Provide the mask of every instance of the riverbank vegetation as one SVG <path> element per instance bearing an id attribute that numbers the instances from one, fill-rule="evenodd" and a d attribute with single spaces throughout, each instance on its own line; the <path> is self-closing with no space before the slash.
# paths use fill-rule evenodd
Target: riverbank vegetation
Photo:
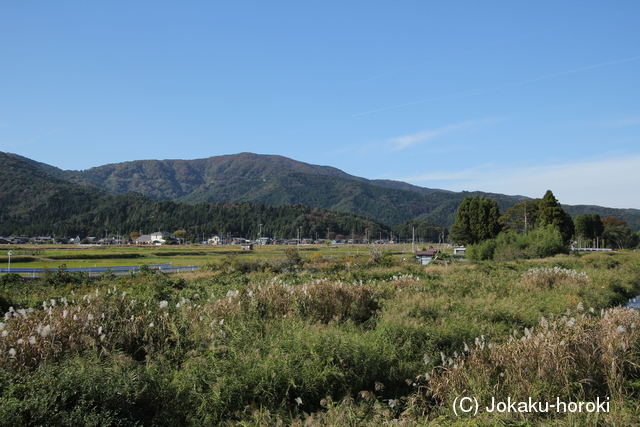
<path id="1" fill-rule="evenodd" d="M 492 399 L 591 401 L 609 398 L 609 413 L 479 413 L 474 420 L 479 425 L 510 424 L 603 425 L 631 425 L 638 417 L 637 401 L 640 396 L 639 313 L 616 308 L 640 293 L 640 255 L 634 253 L 563 255 L 543 259 L 471 264 L 457 261 L 420 266 L 387 252 L 333 256 L 290 250 L 279 259 L 268 261 L 229 254 L 211 260 L 201 272 L 171 276 L 145 269 L 136 275 L 91 277 L 61 270 L 35 280 L 4 274 L 0 280 L 0 304 L 5 315 L 0 324 L 0 425 L 393 425 L 467 425 L 470 417 L 455 415 L 453 404 L 457 396 L 471 395 L 488 407 Z"/>

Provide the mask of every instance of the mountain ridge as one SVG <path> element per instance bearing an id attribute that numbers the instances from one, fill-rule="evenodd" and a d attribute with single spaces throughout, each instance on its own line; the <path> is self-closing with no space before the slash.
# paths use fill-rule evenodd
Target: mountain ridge
<path id="1" fill-rule="evenodd" d="M 514 204 L 531 198 L 519 196 L 480 192 L 455 192 L 416 186 L 402 181 L 368 179 L 354 176 L 333 167 L 309 164 L 279 155 L 246 153 L 242 153 L 189 160 L 174 159 L 156 160 L 139 160 L 107 164 L 80 171 L 67 171 L 17 155 L 14 155 L 32 166 L 66 182 L 115 194 L 139 193 L 158 201 L 170 201 L 190 203 L 249 202 L 277 206 L 288 204 L 298 204 L 363 215 L 392 226 L 410 220 L 417 219 L 448 226 L 453 223 L 457 208 L 464 197 L 478 195 L 494 198 L 503 212 Z M 618 209 L 587 205 L 574 206 L 562 205 L 572 216 L 581 213 L 598 213 L 602 216 L 617 216 L 626 220 L 633 229 L 640 229 L 640 209 Z"/>
<path id="2" fill-rule="evenodd" d="M 109 164 L 80 171 L 65 171 L 50 169 L 73 182 L 84 185 L 93 185 L 115 194 L 138 192 L 156 200 L 169 200 L 188 203 L 211 202 L 233 202 L 244 201 L 274 205 L 302 203 L 309 206 L 361 214 L 390 225 L 395 225 L 434 210 L 440 199 L 435 193 L 447 193 L 446 198 L 454 199 L 456 206 L 436 217 L 426 219 L 438 223 L 449 223 L 458 203 L 458 193 L 420 187 L 398 181 L 384 180 L 371 180 L 351 175 L 331 166 L 313 165 L 278 155 L 265 155 L 248 152 L 190 160 L 173 159 L 157 160 L 140 160 Z M 515 200 L 522 200 L 521 196 L 492 195 L 506 208 Z"/>

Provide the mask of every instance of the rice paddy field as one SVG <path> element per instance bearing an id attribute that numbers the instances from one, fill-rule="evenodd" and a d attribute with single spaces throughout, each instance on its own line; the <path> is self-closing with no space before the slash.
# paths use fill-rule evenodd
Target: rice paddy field
<path id="1" fill-rule="evenodd" d="M 243 259 L 269 261 L 284 259 L 286 249 L 297 248 L 302 255 L 309 256 L 317 254 L 330 259 L 364 255 L 369 255 L 370 249 L 368 245 L 342 245 L 254 245 L 252 251 L 243 251 L 239 245 L 185 245 L 163 246 L 107 245 L 103 246 L 45 245 L 0 245 L 0 268 L 6 269 L 8 260 L 7 253 L 12 250 L 11 266 L 15 268 L 57 268 L 63 264 L 67 267 L 83 267 L 173 263 L 177 265 L 201 265 L 221 259 L 231 254 L 235 254 Z M 375 245 L 379 250 L 392 252 L 395 256 L 412 257 L 412 245 Z"/>
<path id="2" fill-rule="evenodd" d="M 195 273 L 166 274 L 148 268 L 122 276 L 106 273 L 96 278 L 63 269 L 51 270 L 36 278 L 4 273 L 0 279 L 0 307 L 5 316 L 0 321 L 0 425 L 190 426 L 215 425 L 257 426 L 268 425 L 331 426 L 519 425 L 601 426 L 638 425 L 640 418 L 640 313 L 623 307 L 629 299 L 640 294 L 640 253 L 629 252 L 563 255 L 545 259 L 472 264 L 454 259 L 422 266 L 413 259 L 410 246 L 371 247 L 346 245 L 342 247 L 259 247 L 248 253 L 237 248 L 196 246 L 60 249 L 13 247 L 12 266 L 42 267 L 171 263 L 201 266 Z"/>

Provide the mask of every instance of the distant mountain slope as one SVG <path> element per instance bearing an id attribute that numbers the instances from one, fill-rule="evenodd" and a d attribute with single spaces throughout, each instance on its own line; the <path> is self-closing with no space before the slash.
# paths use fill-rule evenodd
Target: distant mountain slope
<path id="1" fill-rule="evenodd" d="M 143 160 L 104 165 L 81 171 L 64 171 L 55 167 L 17 156 L 32 167 L 48 173 L 65 182 L 100 188 L 114 194 L 140 193 L 155 200 L 184 202 L 192 204 L 203 202 L 249 202 L 277 206 L 295 204 L 363 215 L 391 226 L 416 219 L 446 226 L 453 224 L 457 208 L 465 196 L 479 195 L 495 199 L 503 212 L 514 204 L 527 199 L 526 197 L 477 192 L 455 192 L 419 187 L 403 182 L 388 180 L 370 180 L 350 175 L 333 167 L 313 165 L 276 155 L 262 155 L 249 153 L 192 160 Z M 573 207 L 562 205 L 570 214 L 597 213 L 602 217 L 615 216 L 625 219 L 633 230 L 640 230 L 640 210 L 632 209 L 625 210 L 588 206 Z"/>
<path id="2" fill-rule="evenodd" d="M 640 210 L 636 209 L 628 209 L 610 208 L 591 205 L 563 205 L 563 209 L 573 217 L 583 214 L 598 214 L 601 218 L 610 217 L 616 217 L 625 220 L 632 231 L 640 231 Z"/>
<path id="3" fill-rule="evenodd" d="M 63 179 L 56 178 L 46 171 L 47 165 L 24 161 L 22 157 L 0 152 L 0 207 L 0 228 L 6 234 L 8 230 L 25 229 L 39 223 L 55 221 L 61 222 L 65 219 L 86 212 L 86 206 L 100 205 L 109 194 L 102 189 L 82 187 L 71 183 Z"/>
<path id="4" fill-rule="evenodd" d="M 313 165 L 276 155 L 259 155 L 251 152 L 192 160 L 143 160 L 104 165 L 83 171 L 63 171 L 44 164 L 32 163 L 60 178 L 87 185 L 93 185 L 117 194 L 137 192 L 157 200 L 168 200 L 192 203 L 205 202 L 230 202 L 247 201 L 275 206 L 300 203 L 310 206 L 364 215 L 389 225 L 395 225 L 419 216 L 432 221 L 449 225 L 462 198 L 462 194 L 419 187 L 406 183 L 388 180 L 371 180 L 353 176 L 333 167 Z M 521 199 L 500 195 L 492 195 L 506 208 Z M 439 205 L 448 200 L 445 208 Z"/>
<path id="5" fill-rule="evenodd" d="M 157 200 L 183 200 L 191 202 L 237 199 L 243 196 L 248 187 L 268 187 L 267 181 L 292 173 L 338 177 L 362 182 L 367 180 L 351 176 L 333 167 L 312 165 L 276 155 L 259 155 L 251 153 L 242 153 L 235 155 L 230 155 L 191 160 L 143 160 L 104 165 L 65 176 L 77 182 L 83 181 L 100 187 L 115 193 L 139 192 Z"/>
<path id="6" fill-rule="evenodd" d="M 348 174 L 336 168 L 309 164 L 278 155 L 260 155 L 251 152 L 191 160 L 143 160 L 126 162 L 101 166 L 82 171 L 64 171 L 38 162 L 30 161 L 58 177 L 78 182 L 91 183 L 112 192 L 121 193 L 136 191 L 158 200 L 187 200 L 193 202 L 218 199 L 218 192 L 228 197 L 241 197 L 249 184 L 253 187 L 268 187 L 267 181 L 293 173 L 339 178 L 375 185 L 386 188 L 417 192 L 421 194 L 429 194 L 439 190 L 420 187 L 403 182 L 388 180 L 370 180 Z M 240 184 L 239 193 L 223 188 L 232 186 Z"/>
<path id="7" fill-rule="evenodd" d="M 284 237 L 296 236 L 299 226 L 305 237 L 318 235 L 324 236 L 328 228 L 335 234 L 349 234 L 352 230 L 362 236 L 365 231 L 389 233 L 389 227 L 360 215 L 310 208 L 301 204 L 291 204 L 276 207 L 252 203 L 205 203 L 191 204 L 168 201 L 155 201 L 139 193 L 113 194 L 93 186 L 76 184 L 51 175 L 47 170 L 63 177 L 66 172 L 19 156 L 0 152 L 0 236 L 20 235 L 35 236 L 41 235 L 70 236 L 101 236 L 143 230 L 147 232 L 160 230 L 165 231 L 186 230 L 191 241 L 217 233 L 227 233 L 233 236 L 255 236 L 263 224 L 265 235 Z"/>

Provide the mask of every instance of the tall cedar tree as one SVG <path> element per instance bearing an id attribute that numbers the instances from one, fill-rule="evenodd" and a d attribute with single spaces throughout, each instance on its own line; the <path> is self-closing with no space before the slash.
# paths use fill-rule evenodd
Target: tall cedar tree
<path id="1" fill-rule="evenodd" d="M 544 196 L 538 203 L 538 226 L 543 227 L 550 226 L 557 227 L 561 233 L 565 242 L 569 242 L 574 233 L 574 226 L 570 215 L 563 210 L 560 204 L 553 194 L 551 190 L 547 190 Z"/>
<path id="2" fill-rule="evenodd" d="M 489 198 L 477 196 L 466 197 L 458 208 L 455 224 L 451 228 L 450 237 L 455 243 L 464 244 L 473 244 L 483 240 L 494 238 L 501 231 L 499 206 L 495 200 Z"/>

